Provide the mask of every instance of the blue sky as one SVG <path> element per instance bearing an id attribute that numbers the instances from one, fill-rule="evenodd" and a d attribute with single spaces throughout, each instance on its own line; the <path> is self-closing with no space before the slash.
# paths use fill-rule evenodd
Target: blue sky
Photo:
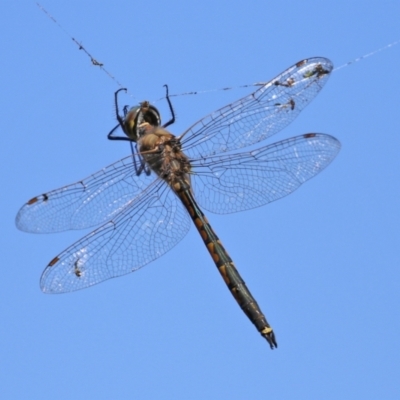
<path id="1" fill-rule="evenodd" d="M 399 399 L 400 261 L 399 251 L 400 137 L 398 118 L 400 44 L 333 73 L 326 87 L 292 124 L 269 142 L 308 132 L 323 132 L 337 137 L 343 145 L 340 154 L 327 169 L 290 196 L 260 209 L 225 216 L 207 215 L 276 332 L 279 348 L 272 352 L 232 299 L 194 228 L 175 249 L 138 272 L 72 294 L 44 295 L 37 284 L 41 273 L 49 260 L 88 231 L 34 236 L 17 230 L 14 221 L 18 209 L 31 197 L 81 179 L 130 153 L 128 144 L 106 141 L 106 135 L 115 124 L 112 93 L 119 87 L 85 56 L 64 32 L 40 11 L 33 1 L 3 2 L 0 17 L 2 63 L 0 76 L 3 98 L 1 123 L 2 251 L 0 362 L 3 398 L 80 399 L 199 399 L 210 398 L 333 399 L 342 398 Z M 168 83 L 172 93 L 204 90 L 268 80 L 299 60 L 313 56 L 329 57 L 336 67 L 399 39 L 399 1 L 249 1 L 236 4 L 228 1 L 177 2 L 73 1 L 62 3 L 49 0 L 41 4 L 129 90 L 131 104 L 164 96 L 163 84 Z M 246 94 L 240 89 L 173 98 L 177 119 L 171 130 L 178 134 L 207 113 Z M 169 112 L 163 101 L 155 104 L 165 116 Z"/>

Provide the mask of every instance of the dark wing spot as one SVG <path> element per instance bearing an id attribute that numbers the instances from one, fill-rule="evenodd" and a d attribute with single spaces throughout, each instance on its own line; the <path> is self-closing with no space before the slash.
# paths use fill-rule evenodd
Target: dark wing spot
<path id="1" fill-rule="evenodd" d="M 31 199 L 26 203 L 29 205 L 31 205 L 37 202 L 38 200 L 38 198 L 36 197 Z"/>
<path id="2" fill-rule="evenodd" d="M 48 265 L 50 267 L 54 266 L 59 260 L 58 256 L 56 257 L 52 260 L 50 262 Z"/>

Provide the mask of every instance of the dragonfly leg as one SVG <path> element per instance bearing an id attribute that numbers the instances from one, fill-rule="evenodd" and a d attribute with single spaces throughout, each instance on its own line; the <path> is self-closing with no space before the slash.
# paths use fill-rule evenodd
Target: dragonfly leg
<path id="1" fill-rule="evenodd" d="M 124 136 L 125 137 L 119 136 L 113 136 L 113 134 L 120 126 L 125 133 L 124 122 L 124 117 L 120 116 L 119 112 L 118 99 L 118 93 L 121 91 L 127 91 L 127 89 L 125 88 L 121 88 L 116 91 L 114 95 L 115 97 L 115 104 L 116 116 L 118 123 L 108 134 L 107 136 L 109 140 L 116 140 L 131 141 L 130 137 Z M 125 106 L 123 111 L 126 117 L 126 106 Z"/>
<path id="2" fill-rule="evenodd" d="M 175 121 L 175 115 L 173 107 L 169 97 L 169 92 L 168 85 L 164 85 L 164 86 L 166 89 L 166 98 L 169 105 L 170 110 L 172 118 L 167 122 L 163 125 L 163 128 L 165 128 L 174 123 Z"/>

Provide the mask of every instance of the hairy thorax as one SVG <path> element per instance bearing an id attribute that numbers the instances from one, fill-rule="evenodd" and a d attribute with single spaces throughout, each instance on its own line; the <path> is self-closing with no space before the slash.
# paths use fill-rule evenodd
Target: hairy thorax
<path id="1" fill-rule="evenodd" d="M 141 155 L 150 167 L 159 177 L 163 179 L 172 187 L 175 192 L 190 188 L 190 177 L 189 175 L 191 167 L 188 157 L 182 152 L 180 142 L 174 135 L 162 128 L 150 126 L 138 140 L 139 150 Z"/>

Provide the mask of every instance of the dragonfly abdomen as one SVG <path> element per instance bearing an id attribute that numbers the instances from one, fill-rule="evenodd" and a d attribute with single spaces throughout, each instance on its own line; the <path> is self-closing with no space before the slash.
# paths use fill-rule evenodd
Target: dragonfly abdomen
<path id="1" fill-rule="evenodd" d="M 275 336 L 273 331 L 266 319 L 260 308 L 241 277 L 229 255 L 203 213 L 197 204 L 192 194 L 190 189 L 184 189 L 177 192 L 177 194 L 187 209 L 208 250 L 228 288 L 243 311 L 261 334 L 268 342 L 272 350 L 277 347 Z"/>

